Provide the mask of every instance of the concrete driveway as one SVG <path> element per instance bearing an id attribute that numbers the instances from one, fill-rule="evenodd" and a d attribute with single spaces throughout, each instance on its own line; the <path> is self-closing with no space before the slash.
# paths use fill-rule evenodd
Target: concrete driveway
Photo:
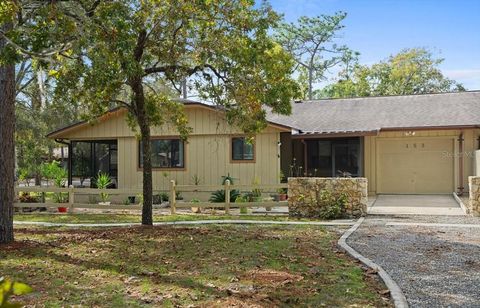
<path id="1" fill-rule="evenodd" d="M 401 215 L 405 214 L 410 215 L 465 215 L 463 210 L 453 197 L 452 195 L 378 195 L 371 205 L 368 209 L 368 214 L 387 215 Z"/>

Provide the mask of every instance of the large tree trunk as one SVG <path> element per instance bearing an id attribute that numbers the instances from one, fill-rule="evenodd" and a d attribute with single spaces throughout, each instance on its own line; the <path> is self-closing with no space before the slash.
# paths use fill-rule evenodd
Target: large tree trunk
<path id="1" fill-rule="evenodd" d="M 313 99 L 313 68 L 309 67 L 311 68 L 308 68 L 308 99 L 311 100 Z"/>
<path id="2" fill-rule="evenodd" d="M 146 113 L 144 92 L 142 83 L 140 81 L 132 83 L 132 89 L 134 93 L 138 124 L 140 129 L 141 137 L 143 168 L 143 195 L 142 218 L 142 225 L 153 225 L 153 216 L 152 210 L 153 196 L 152 169 L 150 136 L 151 136 L 149 119 Z"/>
<path id="3" fill-rule="evenodd" d="M 143 156 L 143 195 L 142 220 L 142 225 L 152 225 L 153 223 L 152 210 L 153 196 L 152 170 L 150 134 L 150 128 L 148 123 L 143 122 L 140 126 L 142 144 Z"/>
<path id="4" fill-rule="evenodd" d="M 14 138 L 15 100 L 15 68 L 13 64 L 0 67 L 0 243 L 8 243 L 13 242 L 14 238 L 13 233 L 13 213 L 14 191 L 14 177 L 15 161 Z M 12 24 L 7 24 L 2 27 L 2 31 L 6 32 L 11 29 Z M 6 47 L 6 41 L 0 38 L 0 50 Z"/>

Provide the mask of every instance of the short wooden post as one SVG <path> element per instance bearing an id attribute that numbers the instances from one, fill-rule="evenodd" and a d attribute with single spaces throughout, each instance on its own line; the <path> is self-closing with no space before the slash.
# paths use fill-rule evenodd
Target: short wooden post
<path id="1" fill-rule="evenodd" d="M 230 194 L 231 196 L 230 187 L 230 180 L 227 179 L 225 182 L 225 214 L 229 215 L 230 205 Z"/>
<path id="2" fill-rule="evenodd" d="M 69 205 L 69 213 L 73 213 L 74 209 L 74 187 L 75 186 L 71 185 L 69 187 L 69 201 L 68 199 Z"/>
<path id="3" fill-rule="evenodd" d="M 176 214 L 176 193 L 175 189 L 176 185 L 174 180 L 171 180 L 170 198 L 170 207 L 171 213 L 172 215 Z"/>

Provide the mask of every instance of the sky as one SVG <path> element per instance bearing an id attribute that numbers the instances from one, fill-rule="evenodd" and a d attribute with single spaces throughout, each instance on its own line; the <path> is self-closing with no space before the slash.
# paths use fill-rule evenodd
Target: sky
<path id="1" fill-rule="evenodd" d="M 282 13 L 287 21 L 292 22 L 301 16 L 317 16 L 323 14 L 332 14 L 338 11 L 344 11 L 348 14 L 344 22 L 345 27 L 342 31 L 339 43 L 345 44 L 352 49 L 361 52 L 360 63 L 370 65 L 385 59 L 405 48 L 424 47 L 430 50 L 438 57 L 446 59 L 440 67 L 446 76 L 461 83 L 469 90 L 480 90 L 480 0 L 270 0 L 269 2 L 277 12 Z"/>

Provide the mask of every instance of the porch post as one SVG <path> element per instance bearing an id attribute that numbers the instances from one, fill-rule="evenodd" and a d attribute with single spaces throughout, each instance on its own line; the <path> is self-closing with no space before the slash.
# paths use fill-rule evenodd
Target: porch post
<path id="1" fill-rule="evenodd" d="M 307 142 L 306 144 L 305 139 L 302 139 L 301 141 L 304 146 L 304 175 L 300 175 L 303 176 L 309 175 L 308 174 L 308 166 L 307 157 L 308 159 L 307 150 Z"/>
<path id="2" fill-rule="evenodd" d="M 68 159 L 67 163 L 68 175 L 68 186 L 73 185 L 73 178 L 72 165 L 73 151 L 73 147 L 72 142 L 69 142 L 68 145 Z"/>

